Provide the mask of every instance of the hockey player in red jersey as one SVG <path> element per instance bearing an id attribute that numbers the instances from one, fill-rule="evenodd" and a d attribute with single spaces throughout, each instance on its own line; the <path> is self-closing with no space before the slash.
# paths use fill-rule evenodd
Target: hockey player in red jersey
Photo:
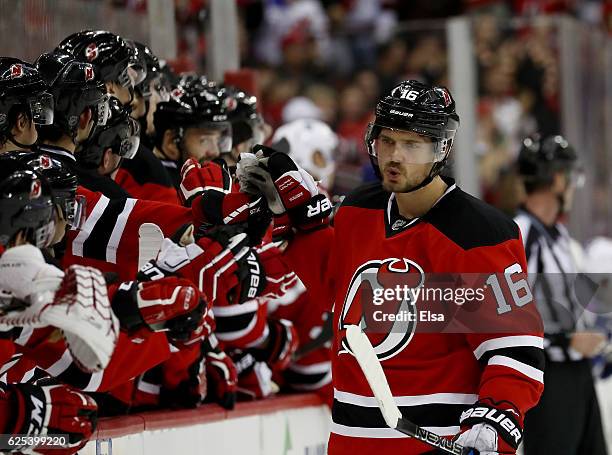
<path id="1" fill-rule="evenodd" d="M 132 116 L 140 122 L 140 136 L 141 140 L 137 154 L 131 161 L 124 161 L 114 178 L 116 182 L 135 198 L 170 203 L 179 204 L 175 188 L 168 172 L 160 160 L 153 153 L 154 144 L 153 140 L 155 133 L 153 118 L 158 103 L 169 99 L 169 83 L 161 71 L 159 61 L 148 46 L 138 42 L 133 42 L 132 44 L 146 73 L 146 77 L 139 83 L 135 87 Z"/>
<path id="2" fill-rule="evenodd" d="M 101 274 L 96 270 L 77 266 L 69 268 L 65 273 L 44 261 L 41 251 L 37 247 L 47 247 L 54 239 L 54 201 L 49 183 L 28 166 L 6 155 L 0 167 L 0 244 L 2 248 L 0 259 L 0 336 L 1 342 L 0 363 L 4 364 L 14 352 L 15 342 L 22 342 L 25 334 L 49 330 L 57 332 L 55 336 L 69 347 L 69 352 L 82 368 L 88 371 L 98 371 L 107 366 L 117 339 L 118 323 L 112 312 Z M 3 365 L 3 384 L 0 388 L 0 431 L 4 434 L 26 437 L 43 437 L 48 434 L 61 433 L 69 437 L 61 446 L 51 448 L 33 447 L 27 438 L 19 439 L 11 451 L 45 453 L 73 454 L 85 444 L 95 429 L 97 407 L 95 401 L 74 389 L 56 382 L 31 384 L 8 385 Z"/>
<path id="3" fill-rule="evenodd" d="M 508 217 L 460 190 L 452 179 L 438 175 L 448 159 L 459 120 L 449 90 L 408 80 L 400 84 L 378 102 L 375 120 L 367 130 L 366 141 L 374 167 L 382 181 L 362 187 L 347 197 L 334 218 L 332 280 L 335 286 L 333 368 L 334 399 L 329 451 L 331 455 L 389 453 L 425 453 L 433 449 L 387 427 L 361 371 L 344 338 L 346 324 L 368 325 L 367 333 L 382 364 L 392 392 L 405 418 L 442 436 L 455 437 L 461 445 L 489 454 L 514 454 L 521 441 L 524 414 L 538 402 L 543 386 L 542 324 L 523 275 L 526 271 L 525 256 L 518 228 Z M 486 276 L 491 284 L 502 275 L 511 290 L 484 287 L 484 302 L 475 308 L 467 306 L 461 320 L 472 326 L 472 330 L 433 331 L 424 334 L 424 320 L 401 322 L 400 311 L 421 311 L 427 303 L 407 297 L 397 298 L 390 307 L 391 324 L 376 324 L 372 297 L 376 291 L 387 291 L 386 282 L 408 282 L 413 289 L 430 274 L 468 273 Z M 320 196 L 311 177 L 283 154 L 257 155 L 241 160 L 238 173 L 243 189 L 264 195 L 277 218 L 286 212 L 294 230 L 326 222 L 322 214 L 329 205 Z"/>

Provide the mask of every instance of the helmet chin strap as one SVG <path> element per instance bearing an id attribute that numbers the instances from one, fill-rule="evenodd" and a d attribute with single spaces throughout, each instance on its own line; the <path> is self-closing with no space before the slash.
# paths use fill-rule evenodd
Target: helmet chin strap
<path id="1" fill-rule="evenodd" d="M 566 200 L 564 192 L 560 193 L 558 193 L 555 195 L 559 205 L 556 218 L 559 219 L 562 215 L 566 213 Z"/>
<path id="2" fill-rule="evenodd" d="M 21 149 L 31 150 L 32 148 L 35 144 L 27 145 L 20 142 L 11 134 L 9 134 L 8 139 L 9 141 Z"/>

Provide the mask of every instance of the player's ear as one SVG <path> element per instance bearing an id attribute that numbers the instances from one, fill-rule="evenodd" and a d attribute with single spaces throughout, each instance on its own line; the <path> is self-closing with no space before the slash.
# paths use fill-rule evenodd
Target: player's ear
<path id="1" fill-rule="evenodd" d="M 92 120 L 93 116 L 92 109 L 90 108 L 86 108 L 81 114 L 79 117 L 79 129 L 83 130 L 86 129 L 90 121 Z"/>
<path id="2" fill-rule="evenodd" d="M 180 153 L 177 142 L 176 132 L 168 128 L 164 133 L 162 144 L 162 147 L 164 154 L 173 160 L 178 160 L 180 157 Z"/>
<path id="3" fill-rule="evenodd" d="M 111 156 L 112 152 L 112 148 L 107 148 L 104 152 L 103 154 L 101 166 L 106 170 L 110 168 L 112 164 Z"/>

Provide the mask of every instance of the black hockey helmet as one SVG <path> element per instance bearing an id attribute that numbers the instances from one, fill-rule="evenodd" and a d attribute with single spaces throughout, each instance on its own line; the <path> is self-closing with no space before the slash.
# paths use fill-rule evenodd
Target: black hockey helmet
<path id="1" fill-rule="evenodd" d="M 86 108 L 92 108 L 94 127 L 105 124 L 108 113 L 108 106 L 106 92 L 104 85 L 98 77 L 92 64 L 77 61 L 72 55 L 60 50 L 43 54 L 36 60 L 36 66 L 40 74 L 48 85 L 54 99 L 55 111 L 53 126 L 58 128 L 64 133 L 75 139 L 78 130 L 79 117 Z"/>
<path id="2" fill-rule="evenodd" d="M 232 150 L 232 130 L 225 104 L 219 95 L 217 87 L 213 90 L 203 86 L 199 77 L 184 81 L 170 92 L 170 100 L 158 104 L 154 116 L 154 123 L 156 134 L 156 146 L 161 149 L 161 143 L 166 130 L 175 130 L 177 134 L 177 143 L 181 142 L 184 135 L 184 130 L 188 128 L 200 128 L 213 130 L 221 132 L 218 146 L 221 153 L 226 153 Z"/>
<path id="3" fill-rule="evenodd" d="M 517 162 L 518 173 L 528 188 L 547 186 L 553 183 L 555 172 L 567 172 L 573 180 L 573 184 L 581 185 L 583 178 L 578 162 L 576 151 L 562 135 L 553 135 L 542 138 L 538 133 L 523 139 Z"/>
<path id="4" fill-rule="evenodd" d="M 451 151 L 454 138 L 459 125 L 459 118 L 455 109 L 455 103 L 449 91 L 444 87 L 432 86 L 413 80 L 409 80 L 401 83 L 392 89 L 390 93 L 379 100 L 375 110 L 375 121 L 369 124 L 365 137 L 366 145 L 375 171 L 380 176 L 378 165 L 377 140 L 383 128 L 405 131 L 411 131 L 431 139 L 433 147 L 430 161 L 433 165 L 429 175 L 425 180 L 411 190 L 413 191 L 426 185 L 437 175 L 441 172 L 446 163 Z"/>
<path id="5" fill-rule="evenodd" d="M 53 239 L 55 231 L 54 200 L 50 185 L 42 176 L 10 154 L 6 154 L 0 157 L 0 245 L 5 246 L 14 239 L 17 233 L 23 232 L 27 241 L 40 248 L 49 246 Z"/>
<path id="6" fill-rule="evenodd" d="M 77 160 L 82 166 L 90 168 L 96 168 L 101 164 L 104 151 L 110 148 L 114 154 L 127 159 L 132 159 L 137 153 L 140 142 L 140 127 L 137 121 L 130 116 L 130 110 L 122 105 L 117 98 L 111 97 L 109 101 L 109 116 L 105 125 L 99 127 L 90 137 L 87 141 L 80 146 L 75 155 Z"/>
<path id="7" fill-rule="evenodd" d="M 140 66 L 134 49 L 120 36 L 107 31 L 97 30 L 85 30 L 68 36 L 60 43 L 59 48 L 70 53 L 78 60 L 92 64 L 100 75 L 103 82 L 115 82 L 132 90 L 134 86 L 141 82 L 146 75 Z"/>
<path id="8" fill-rule="evenodd" d="M 15 155 L 18 160 L 27 165 L 44 177 L 47 181 L 52 189 L 55 202 L 62 210 L 63 217 L 70 226 L 74 229 L 79 229 L 84 221 L 86 212 L 86 203 L 84 197 L 76 194 L 78 183 L 77 175 L 65 163 L 49 154 L 37 152 L 23 152 Z"/>
<path id="9" fill-rule="evenodd" d="M 8 57 L 0 57 L 0 133 L 10 138 L 10 132 L 16 119 L 11 117 L 16 108 L 23 112 L 37 125 L 49 125 L 53 123 L 54 114 L 53 97 L 48 91 L 48 87 L 34 66 L 19 59 Z"/>
<path id="10" fill-rule="evenodd" d="M 234 146 L 250 140 L 255 144 L 261 144 L 265 141 L 265 136 L 263 128 L 264 122 L 262 117 L 257 110 L 257 98 L 233 86 L 223 86 L 219 92 L 220 97 L 225 105 L 232 128 L 232 142 Z"/>
<path id="11" fill-rule="evenodd" d="M 160 63 L 158 58 L 147 45 L 136 41 L 129 41 L 136 51 L 136 57 L 139 62 L 139 66 L 143 66 L 145 75 L 142 81 L 135 86 L 136 91 L 144 98 L 147 99 L 151 96 L 150 83 L 155 80 L 157 84 L 156 90 L 160 91 L 168 90 L 165 74 L 161 70 Z"/>

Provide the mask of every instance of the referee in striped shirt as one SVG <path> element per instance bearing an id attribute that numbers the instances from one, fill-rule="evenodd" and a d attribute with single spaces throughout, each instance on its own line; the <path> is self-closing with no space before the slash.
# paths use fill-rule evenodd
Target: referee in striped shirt
<path id="1" fill-rule="evenodd" d="M 562 136 L 551 136 L 544 138 L 535 135 L 524 140 L 518 159 L 518 170 L 526 191 L 526 198 L 515 219 L 520 228 L 526 252 L 530 281 L 540 313 L 544 322 L 546 355 L 547 359 L 544 380 L 545 388 L 539 404 L 526 415 L 524 445 L 525 455 L 554 454 L 574 455 L 583 454 L 598 455 L 607 453 L 591 369 L 590 358 L 598 354 L 605 344 L 606 336 L 590 330 L 583 305 L 576 296 L 575 279 L 578 271 L 572 250 L 572 240 L 559 218 L 570 209 L 573 192 L 577 184 L 577 157 L 575 151 Z"/>

